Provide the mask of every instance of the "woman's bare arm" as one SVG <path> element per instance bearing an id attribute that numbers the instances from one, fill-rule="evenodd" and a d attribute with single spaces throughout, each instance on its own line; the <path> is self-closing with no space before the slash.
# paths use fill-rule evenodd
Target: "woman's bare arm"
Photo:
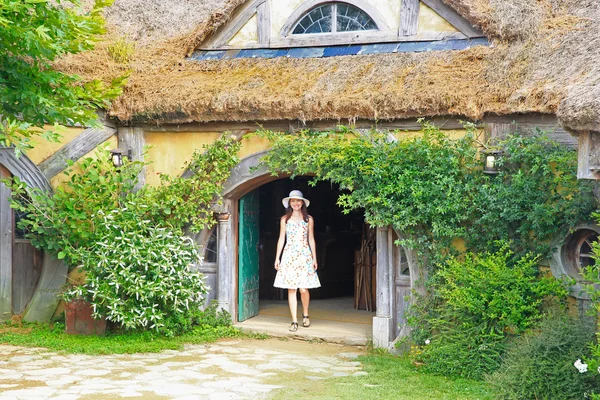
<path id="1" fill-rule="evenodd" d="M 314 220 L 313 218 L 309 216 L 309 229 L 308 236 L 309 246 L 312 254 L 313 262 L 313 266 L 314 270 L 317 270 L 318 266 L 317 261 L 316 246 L 314 236 Z"/>
<path id="2" fill-rule="evenodd" d="M 276 256 L 274 266 L 277 271 L 279 268 L 281 253 L 282 252 L 285 241 L 285 228 L 286 222 L 284 217 L 283 216 L 280 220 L 280 232 L 277 244 Z"/>

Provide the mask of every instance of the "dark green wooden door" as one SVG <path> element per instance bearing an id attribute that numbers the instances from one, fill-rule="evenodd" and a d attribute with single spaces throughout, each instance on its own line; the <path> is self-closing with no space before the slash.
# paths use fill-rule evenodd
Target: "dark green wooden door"
<path id="1" fill-rule="evenodd" d="M 243 321 L 252 317 L 258 315 L 259 303 L 259 254 L 258 250 L 259 232 L 259 200 L 257 191 L 254 191 L 240 199 L 239 206 L 238 277 L 238 321 Z"/>

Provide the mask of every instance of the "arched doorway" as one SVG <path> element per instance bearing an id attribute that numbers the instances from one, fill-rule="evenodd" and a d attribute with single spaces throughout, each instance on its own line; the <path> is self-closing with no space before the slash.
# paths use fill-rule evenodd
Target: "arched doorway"
<path id="1" fill-rule="evenodd" d="M 309 184 L 311 177 L 296 177 L 295 179 L 283 178 L 262 184 L 240 198 L 238 204 L 237 233 L 237 322 L 244 322 L 243 327 L 265 326 L 276 322 L 284 332 L 289 323 L 288 290 L 273 287 L 276 273 L 274 266 L 281 217 L 284 211 L 281 201 L 292 189 L 300 189 L 311 202 L 309 213 L 315 220 L 315 238 L 319 268 L 318 273 L 322 287 L 310 290 L 311 300 L 309 313 L 313 324 L 310 331 L 300 331 L 304 334 L 315 334 L 320 329 L 335 326 L 340 333 L 338 337 L 350 336 L 355 338 L 363 334 L 366 343 L 370 335 L 375 308 L 375 239 L 374 230 L 366 228 L 362 211 L 343 213 L 337 202 L 340 192 L 337 186 L 323 181 L 314 185 Z M 364 239 L 370 239 L 371 248 L 369 270 L 364 269 L 359 257 Z M 300 300 L 298 306 L 298 316 L 302 315 Z"/>
<path id="2" fill-rule="evenodd" d="M 234 169 L 224 186 L 222 204 L 214 208 L 218 221 L 218 233 L 215 296 L 221 308 L 228 311 L 236 322 L 238 317 L 240 293 L 252 294 L 253 300 L 259 308 L 263 296 L 263 303 L 274 299 L 285 303 L 285 294 L 279 296 L 275 289 L 271 288 L 272 263 L 275 255 L 274 249 L 264 248 L 275 244 L 262 243 L 265 258 L 262 279 L 261 277 L 260 260 L 257 264 L 255 286 L 245 286 L 239 283 L 239 257 L 240 199 L 249 194 L 258 194 L 258 202 L 260 207 L 261 191 L 266 193 L 263 207 L 273 210 L 272 216 L 261 217 L 261 221 L 272 224 L 263 234 L 263 239 L 268 236 L 276 236 L 278 232 L 278 219 L 283 213 L 283 208 L 279 202 L 294 188 L 303 189 L 302 184 L 293 183 L 291 187 L 281 184 L 273 183 L 288 176 L 274 176 L 264 168 L 259 167 L 261 158 L 264 153 L 258 153 L 243 159 Z M 399 305 L 404 308 L 405 302 L 396 301 L 403 293 L 394 289 L 395 282 L 392 229 L 388 227 L 378 227 L 373 235 L 377 250 L 373 257 L 378 269 L 372 273 L 376 287 L 373 291 L 376 313 L 369 312 L 369 331 L 376 347 L 389 347 L 396 336 L 396 330 L 394 326 L 403 320 L 403 310 L 395 309 Z M 415 280 L 421 275 L 410 270 L 410 280 L 400 279 L 399 286 L 405 288 L 410 281 L 410 287 L 414 288 Z M 317 225 L 326 231 L 328 216 L 322 217 L 315 215 Z M 319 194 L 310 192 L 311 188 L 307 185 L 305 194 L 319 205 Z M 407 261 L 415 268 L 417 264 L 411 250 Z M 325 204 L 338 197 L 333 195 L 330 199 L 322 197 L 320 204 Z M 260 249 L 259 232 L 255 243 L 248 247 Z M 328 192 L 332 191 L 331 185 L 324 183 Z M 324 209 L 323 213 L 333 213 L 332 209 Z M 315 294 L 314 299 L 326 291 L 324 286 L 319 295 Z M 284 311 L 287 315 L 286 320 L 289 324 L 289 312 Z M 319 258 L 324 254 L 318 248 Z M 260 215 L 260 209 L 252 212 Z M 355 249 L 351 247 L 349 254 L 353 253 Z M 266 257 L 272 253 L 270 262 Z M 249 318 L 250 322 L 259 318 Z M 342 242 L 339 235 L 337 242 Z M 312 207 L 309 212 L 315 213 Z M 330 292 L 336 293 L 337 288 Z M 261 280 L 263 289 L 261 293 Z M 336 212 L 341 213 L 338 208 Z"/>
<path id="3" fill-rule="evenodd" d="M 259 231 L 260 300 L 286 300 L 287 291 L 272 287 L 276 272 L 273 267 L 279 231 L 279 221 L 284 212 L 281 201 L 292 189 L 300 189 L 311 202 L 309 213 L 315 220 L 315 237 L 319 267 L 318 271 L 321 287 L 310 291 L 312 300 L 340 298 L 347 298 L 352 305 L 355 289 L 354 269 L 355 265 L 355 253 L 360 250 L 364 221 L 361 211 L 344 214 L 336 203 L 340 192 L 338 187 L 325 182 L 320 182 L 313 186 L 309 185 L 310 177 L 298 177 L 292 180 L 285 178 L 270 182 L 257 188 L 260 206 Z"/>

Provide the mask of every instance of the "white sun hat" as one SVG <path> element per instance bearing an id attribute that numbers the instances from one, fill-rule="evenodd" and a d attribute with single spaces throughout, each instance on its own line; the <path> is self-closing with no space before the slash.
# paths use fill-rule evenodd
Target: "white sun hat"
<path id="1" fill-rule="evenodd" d="M 307 199 L 303 197 L 303 193 L 299 190 L 292 190 L 289 194 L 289 196 L 283 199 L 282 203 L 285 208 L 288 208 L 290 199 L 298 199 L 303 200 L 307 208 L 310 204 L 310 201 Z"/>

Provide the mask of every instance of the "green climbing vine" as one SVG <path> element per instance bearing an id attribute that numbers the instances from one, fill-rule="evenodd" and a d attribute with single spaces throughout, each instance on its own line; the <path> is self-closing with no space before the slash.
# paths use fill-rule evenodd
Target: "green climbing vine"
<path id="1" fill-rule="evenodd" d="M 258 134 L 270 141 L 272 149 L 262 160 L 272 173 L 286 172 L 293 176 L 314 175 L 314 181 L 331 181 L 337 183 L 343 191 L 337 202 L 347 211 L 364 208 L 366 222 L 378 226 L 392 225 L 402 235 L 401 244 L 416 249 L 434 263 L 448 255 L 453 239 L 463 238 L 468 250 L 477 252 L 498 250 L 498 240 L 507 241 L 517 256 L 530 252 L 543 257 L 550 253 L 550 241 L 582 220 L 588 220 L 596 205 L 590 184 L 576 180 L 576 154 L 541 134 L 529 137 L 511 136 L 497 146 L 505 151 L 499 176 L 491 177 L 483 175 L 474 126 L 466 125 L 467 134 L 462 139 L 452 140 L 433 124 L 423 123 L 422 135 L 394 141 L 388 141 L 388 132 L 360 132 L 344 127 L 328 132 L 302 132 L 290 134 L 263 131 Z"/>

